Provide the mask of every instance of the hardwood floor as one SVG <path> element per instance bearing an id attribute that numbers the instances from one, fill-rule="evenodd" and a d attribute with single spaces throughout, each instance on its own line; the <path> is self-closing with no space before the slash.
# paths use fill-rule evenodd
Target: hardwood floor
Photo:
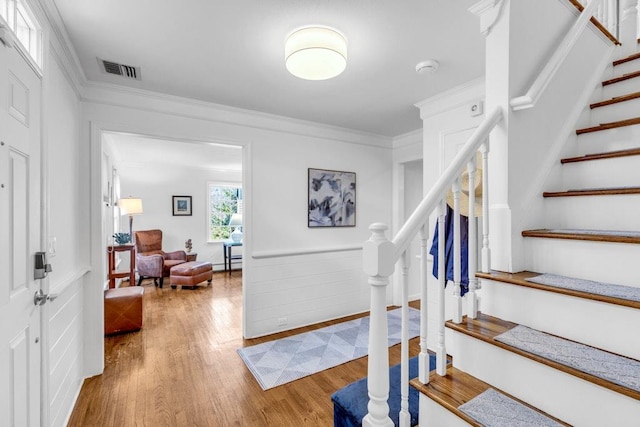
<path id="1" fill-rule="evenodd" d="M 70 420 L 70 426 L 333 426 L 333 410 L 330 394 L 367 374 L 367 358 L 362 358 L 264 392 L 235 351 L 240 348 L 318 328 L 359 317 L 358 315 L 247 341 L 242 338 L 242 287 L 241 271 L 232 274 L 216 273 L 210 287 L 202 285 L 194 290 L 172 290 L 169 286 L 159 289 L 149 282 L 145 285 L 143 330 L 105 338 L 105 369 L 102 375 L 86 379 Z M 400 345 L 390 348 L 390 363 L 399 363 Z M 411 341 L 410 355 L 419 353 L 418 338 Z"/>

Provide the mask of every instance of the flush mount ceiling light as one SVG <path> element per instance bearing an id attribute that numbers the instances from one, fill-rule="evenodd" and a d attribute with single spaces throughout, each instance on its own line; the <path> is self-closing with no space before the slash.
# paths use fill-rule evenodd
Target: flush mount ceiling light
<path id="1" fill-rule="evenodd" d="M 339 31 L 328 27 L 310 26 L 296 30 L 288 36 L 285 45 L 285 62 L 287 70 L 296 77 L 309 80 L 324 80 L 332 78 L 342 73 L 346 67 L 347 55 L 347 40 Z"/>

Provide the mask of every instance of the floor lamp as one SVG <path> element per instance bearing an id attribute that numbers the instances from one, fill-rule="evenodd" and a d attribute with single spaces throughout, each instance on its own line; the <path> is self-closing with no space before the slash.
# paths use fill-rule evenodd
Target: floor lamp
<path id="1" fill-rule="evenodd" d="M 133 215 L 142 214 L 143 212 L 142 203 L 142 199 L 137 198 L 128 197 L 130 198 L 122 198 L 118 200 L 118 206 L 120 209 L 120 215 L 129 215 L 129 230 L 130 240 L 133 244 L 133 235 L 132 231 Z"/>

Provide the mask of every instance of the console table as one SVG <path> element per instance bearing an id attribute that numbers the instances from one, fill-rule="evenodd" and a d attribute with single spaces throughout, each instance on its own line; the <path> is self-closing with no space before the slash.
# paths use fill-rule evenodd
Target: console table
<path id="1" fill-rule="evenodd" d="M 225 271 L 229 270 L 229 274 L 231 274 L 231 267 L 232 261 L 236 260 L 236 262 L 241 262 L 242 258 L 241 254 L 236 255 L 232 255 L 232 247 L 241 247 L 243 242 L 235 242 L 231 240 L 223 241 L 224 266 Z"/>
<path id="2" fill-rule="evenodd" d="M 126 244 L 122 245 L 111 245 L 107 247 L 108 267 L 109 288 L 115 288 L 115 279 L 120 278 L 129 277 L 129 286 L 134 286 L 135 282 L 135 245 L 131 244 Z M 129 252 L 130 260 L 129 271 L 116 271 L 115 258 L 115 254 L 118 252 Z"/>

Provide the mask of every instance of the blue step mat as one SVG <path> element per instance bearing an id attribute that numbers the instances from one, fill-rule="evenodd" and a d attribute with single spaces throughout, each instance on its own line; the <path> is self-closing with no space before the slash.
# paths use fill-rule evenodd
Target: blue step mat
<path id="1" fill-rule="evenodd" d="M 334 393 L 331 397 L 334 407 L 334 427 L 360 427 L 362 419 L 367 413 L 368 397 L 367 387 L 368 385 L 367 377 L 350 384 Z M 389 416 L 397 427 L 399 423 L 399 415 L 401 399 L 401 365 L 399 364 L 390 368 L 389 372 L 390 378 L 390 387 L 388 404 L 390 408 Z M 419 395 L 418 391 L 409 386 L 409 410 L 411 418 L 411 426 L 416 426 L 418 423 L 418 405 Z M 412 379 L 418 377 L 418 357 L 414 357 L 409 360 L 409 378 Z M 429 370 L 435 369 L 436 364 L 435 355 L 430 355 L 429 360 Z"/>

